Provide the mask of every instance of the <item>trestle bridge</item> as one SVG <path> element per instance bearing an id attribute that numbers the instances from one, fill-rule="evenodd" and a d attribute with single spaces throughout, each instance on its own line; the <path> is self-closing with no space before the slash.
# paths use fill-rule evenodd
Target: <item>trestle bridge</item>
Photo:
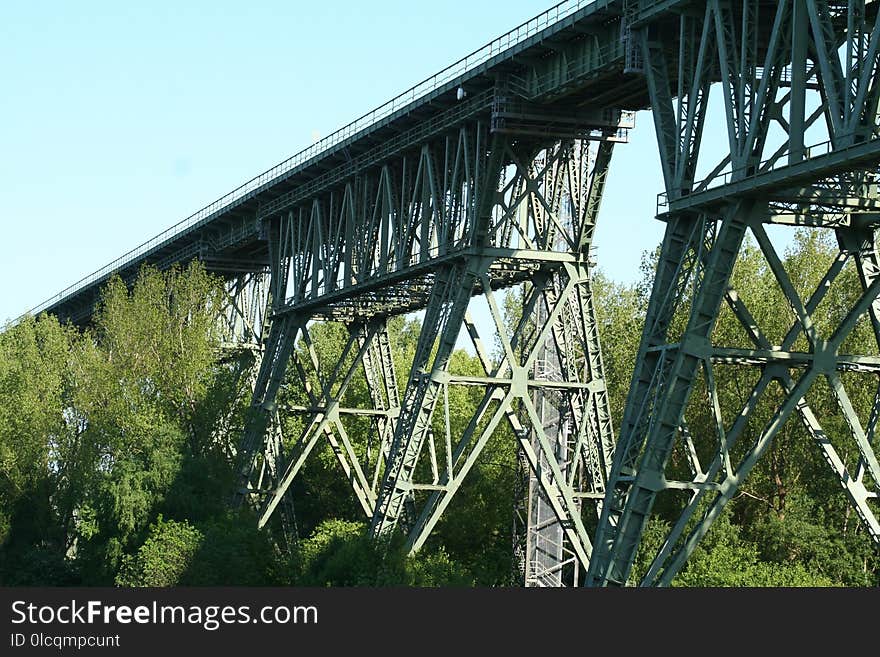
<path id="1" fill-rule="evenodd" d="M 522 514 L 524 579 L 527 585 L 625 585 L 656 500 L 671 495 L 680 500 L 680 512 L 639 585 L 668 585 L 787 421 L 801 422 L 867 531 L 879 543 L 876 413 L 859 418 L 840 373 L 880 374 L 877 355 L 843 353 L 842 346 L 858 321 L 869 321 L 880 344 L 880 267 L 875 240 L 880 132 L 880 24 L 875 0 L 567 0 L 244 185 L 35 309 L 80 324 L 88 323 L 103 283 L 115 273 L 130 281 L 145 262 L 163 268 L 197 258 L 228 282 L 229 303 L 223 315 L 230 343 L 252 345 L 259 356 L 251 420 L 239 442 L 240 478 L 235 501 L 257 506 L 261 524 L 290 513 L 289 488 L 318 443 L 328 440 L 377 541 L 403 531 L 410 551 L 420 549 L 499 426 L 506 426 L 531 474 Z M 665 231 L 622 426 L 612 427 L 591 284 L 591 247 L 613 151 L 624 147 L 636 110 L 652 110 L 665 188 L 657 206 Z M 766 336 L 730 280 L 746 235 L 758 245 L 790 307 L 792 327 L 777 345 Z M 770 225 L 833 230 L 840 251 L 817 290 L 799 295 L 766 231 Z M 862 293 L 833 330 L 822 335 L 811 317 L 845 266 L 856 267 Z M 434 414 L 453 386 L 477 386 L 483 395 L 464 431 L 434 436 Z M 422 311 L 422 332 L 407 371 L 396 371 L 386 324 L 390 316 Z M 831 441 L 805 395 L 821 378 L 826 381 L 849 431 Z M 339 363 L 319 362 L 311 347 L 310 328 L 320 321 L 342 322 L 349 335 Z M 741 408 L 722 408 L 715 377 L 720 368 L 748 369 L 756 382 Z M 285 375 L 322 381 L 300 409 L 280 408 L 275 399 Z M 366 461 L 351 443 L 343 422 L 349 414 L 371 418 L 376 447 Z M 466 334 L 485 371 L 479 376 L 460 376 L 448 368 L 459 334 Z M 715 344 L 712 330 L 723 306 L 734 313 L 751 344 Z M 372 403 L 368 408 L 344 408 L 345 392 L 358 370 L 365 374 Z M 768 424 L 749 428 L 752 412 L 772 388 L 782 391 Z M 713 435 L 691 435 L 686 417 L 695 405 L 715 419 Z M 522 290 L 522 314 L 511 322 L 501 308 L 500 291 L 516 286 Z M 291 411 L 305 416 L 301 436 L 280 436 L 278 415 Z M 706 145 L 707 119 L 723 126 L 720 154 Z M 476 302 L 493 318 L 490 333 L 471 316 Z M 675 451 L 686 455 L 687 471 L 669 466 Z M 593 514 L 597 530 L 587 531 L 585 512 Z M 502 354 L 486 350 L 495 341 Z"/>

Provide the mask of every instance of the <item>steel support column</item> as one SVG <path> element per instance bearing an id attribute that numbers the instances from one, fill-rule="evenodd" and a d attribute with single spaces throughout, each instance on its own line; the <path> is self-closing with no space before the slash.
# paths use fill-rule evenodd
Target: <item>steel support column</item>
<path id="1" fill-rule="evenodd" d="M 583 573 L 591 548 L 581 509 L 583 499 L 601 500 L 614 443 L 589 278 L 589 254 L 614 142 L 623 141 L 632 116 L 618 111 L 580 113 L 555 110 L 542 122 L 542 106 L 497 93 L 492 102 L 489 121 L 466 120 L 396 156 L 359 171 L 306 198 L 292 195 L 262 220 L 270 254 L 273 307 L 265 355 L 255 388 L 252 418 L 242 441 L 242 490 L 261 499 L 261 526 L 267 522 L 323 434 L 331 445 L 377 539 L 387 539 L 400 523 L 409 531 L 409 550 L 421 547 L 500 422 L 509 426 L 537 477 L 531 496 L 551 512 L 534 519 L 548 532 L 563 532 L 565 549 Z M 304 413 L 306 425 L 285 456 L 270 487 L 253 491 L 248 483 L 275 412 Z M 387 318 L 422 309 L 426 312 L 404 391 L 399 397 L 387 327 Z M 450 433 L 448 389 L 455 385 L 484 386 L 488 390 L 462 437 Z M 348 341 L 337 362 L 322 362 L 311 345 L 312 325 L 321 321 L 337 321 L 348 327 Z M 485 351 L 468 310 L 475 296 L 485 298 L 504 349 L 497 359 Z M 462 329 L 475 341 L 486 377 L 461 377 L 448 366 Z M 512 332 L 497 299 L 497 290 L 525 286 L 524 309 Z M 373 433 L 362 446 L 348 438 L 342 417 L 347 413 L 371 416 Z M 302 408 L 279 408 L 276 398 L 285 380 L 304 389 L 308 401 Z M 347 408 L 347 388 L 361 370 L 366 378 L 370 407 Z M 437 407 L 445 409 L 445 422 L 434 422 Z M 551 377 L 539 361 L 558 365 Z M 417 480 L 425 470 L 433 473 L 428 484 Z M 434 432 L 443 432 L 439 451 Z"/>
<path id="2" fill-rule="evenodd" d="M 644 330 L 588 576 L 590 585 L 625 585 L 656 498 L 678 491 L 686 496 L 680 512 L 641 579 L 641 585 L 668 585 L 791 416 L 798 417 L 872 537 L 880 541 L 875 503 L 878 490 L 877 462 L 872 441 L 876 412 L 864 423 L 850 401 L 840 371 L 872 371 L 876 356 L 844 354 L 841 349 L 861 318 L 868 315 L 876 328 L 877 293 L 874 195 L 876 157 L 848 161 L 834 154 L 876 137 L 877 41 L 880 37 L 874 11 L 869 18 L 863 4 L 800 0 L 777 2 L 709 0 L 702 8 L 655 17 L 637 29 L 642 40 L 670 210 L 662 217 L 667 223 Z M 771 344 L 730 281 L 743 239 L 750 232 L 796 321 L 780 344 Z M 835 229 L 841 249 L 823 280 L 806 302 L 801 299 L 763 225 L 796 225 Z M 710 87 L 721 92 L 728 140 L 722 160 L 702 182 L 695 182 L 695 166 L 703 149 L 699 128 Z M 863 289 L 839 322 L 823 335 L 812 315 L 846 264 L 857 269 Z M 758 367 L 760 375 L 741 407 L 723 408 L 716 369 L 721 366 Z M 823 378 L 849 429 L 848 435 L 828 436 L 805 396 Z M 724 302 L 742 326 L 752 347 L 716 344 L 712 333 Z M 821 154 L 804 146 L 803 131 L 824 118 L 828 144 Z M 692 433 L 686 417 L 702 405 L 715 428 L 705 436 Z M 687 479 L 670 463 L 674 450 L 680 449 L 692 478 Z M 773 409 L 763 427 L 749 427 L 760 405 Z M 848 463 L 837 446 L 852 441 L 858 458 Z M 806 341 L 806 351 L 791 350 L 798 339 Z M 702 401 L 692 394 L 698 385 L 707 392 Z"/>

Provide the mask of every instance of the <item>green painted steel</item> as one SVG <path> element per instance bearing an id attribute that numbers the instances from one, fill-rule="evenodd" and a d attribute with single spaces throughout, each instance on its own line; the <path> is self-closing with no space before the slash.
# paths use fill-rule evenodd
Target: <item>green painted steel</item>
<path id="1" fill-rule="evenodd" d="M 262 507 L 261 525 L 268 521 L 322 435 L 330 441 L 377 538 L 386 539 L 400 526 L 408 533 L 409 550 L 420 549 L 499 425 L 508 425 L 536 475 L 534 493 L 547 503 L 566 550 L 584 573 L 592 546 L 581 513 L 582 499 L 601 501 L 613 447 L 613 435 L 589 280 L 590 250 L 613 146 L 631 123 L 631 115 L 618 111 L 566 115 L 552 107 L 542 122 L 540 105 L 512 104 L 503 98 L 493 102 L 488 120 L 464 116 L 461 124 L 395 157 L 355 173 L 319 194 L 288 196 L 263 223 L 273 256 L 273 327 L 255 390 L 256 417 L 242 442 L 243 466 L 239 501 L 250 498 Z M 307 407 L 295 409 L 307 420 L 272 491 L 250 487 L 281 379 L 292 367 L 306 387 L 310 371 L 326 384 Z M 425 308 L 419 342 L 400 399 L 385 326 L 387 317 Z M 308 324 L 328 320 L 346 323 L 351 336 L 342 356 L 329 375 L 313 354 L 305 365 L 292 345 L 299 334 L 308 342 Z M 483 400 L 461 435 L 453 435 L 447 416 L 440 451 L 430 426 L 433 414 L 451 386 L 485 387 Z M 369 414 L 375 421 L 377 456 L 362 464 L 346 440 L 342 414 Z M 484 366 L 485 377 L 462 377 L 448 371 L 449 360 L 462 327 L 466 329 Z M 500 362 L 492 361 L 468 312 L 475 298 L 485 298 L 504 354 Z M 511 332 L 499 307 L 497 290 L 526 283 L 523 312 Z M 373 404 L 370 408 L 342 409 L 338 406 L 357 368 L 363 368 Z M 549 378 L 536 361 L 551 352 L 559 370 Z M 551 428 L 546 405 L 535 405 L 541 395 L 553 397 L 556 425 Z M 560 457 L 558 427 L 564 424 L 566 448 Z M 430 474 L 428 482 L 416 476 L 420 462 Z M 563 569 L 550 563 L 543 570 Z"/>
<path id="2" fill-rule="evenodd" d="M 880 36 L 876 3 L 860 1 L 788 0 L 777 2 L 711 0 L 705 3 L 639 2 L 640 17 L 630 33 L 641 45 L 667 189 L 660 205 L 667 227 L 588 578 L 591 585 L 626 585 L 655 499 L 681 490 L 689 494 L 678 518 L 655 555 L 640 585 L 668 585 L 788 419 L 797 417 L 815 442 L 871 536 L 880 542 L 880 527 L 873 504 L 877 496 L 877 461 L 870 438 L 876 418 L 864 425 L 853 408 L 839 374 L 842 370 L 873 371 L 876 357 L 840 354 L 841 346 L 861 316 L 870 317 L 880 347 L 878 326 L 875 169 L 880 159 L 878 147 L 878 51 Z M 781 345 L 772 345 L 729 281 L 745 234 L 755 239 L 796 319 Z M 822 283 L 806 301 L 799 296 L 763 226 L 770 223 L 782 226 L 808 225 L 835 231 L 841 250 Z M 842 321 L 829 335 L 820 335 L 811 316 L 846 263 L 855 263 L 864 292 Z M 723 159 L 701 183 L 694 180 L 710 91 L 721 95 L 728 137 Z M 835 448 L 805 396 L 822 377 L 827 381 L 841 415 L 846 419 L 855 456 L 848 459 Z M 760 376 L 742 408 L 721 409 L 714 370 L 720 365 L 758 369 Z M 722 304 L 728 304 L 754 344 L 754 349 L 733 349 L 713 342 L 713 328 Z M 691 436 L 685 419 L 694 406 L 693 393 L 698 378 L 704 383 L 717 429 L 715 436 Z M 773 384 L 784 393 L 768 423 L 746 443 L 751 414 Z M 669 468 L 671 453 L 680 446 L 690 454 L 691 480 L 676 480 Z M 828 139 L 820 148 L 805 147 L 803 132 L 824 120 Z M 687 323 L 681 336 L 670 332 L 675 312 L 686 313 Z M 790 351 L 799 335 L 806 337 L 809 352 Z"/>

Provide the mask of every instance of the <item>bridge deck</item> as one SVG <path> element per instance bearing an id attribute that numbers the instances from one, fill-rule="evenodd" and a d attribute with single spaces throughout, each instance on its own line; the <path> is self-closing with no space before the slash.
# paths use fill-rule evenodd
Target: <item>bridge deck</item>
<path id="1" fill-rule="evenodd" d="M 31 314 L 49 312 L 79 324 L 89 320 L 102 285 L 115 273 L 130 282 L 144 263 L 163 269 L 199 257 L 211 271 L 227 275 L 260 270 L 268 264 L 267 244 L 260 239 L 259 218 L 279 200 L 312 189 L 365 159 L 392 156 L 396 148 L 405 148 L 401 135 L 444 129 L 437 119 L 456 107 L 475 113 L 490 113 L 489 91 L 503 79 L 512 96 L 549 103 L 564 99 L 566 103 L 588 100 L 592 107 L 639 109 L 648 106 L 642 77 L 623 73 L 624 60 L 620 34 L 623 0 L 567 0 L 525 23 L 332 134 L 263 173 L 31 310 Z M 466 99 L 459 98 L 459 88 L 467 91 Z"/>

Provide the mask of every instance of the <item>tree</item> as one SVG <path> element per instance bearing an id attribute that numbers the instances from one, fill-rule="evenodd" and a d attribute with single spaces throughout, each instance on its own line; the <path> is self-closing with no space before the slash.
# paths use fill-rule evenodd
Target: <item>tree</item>
<path id="1" fill-rule="evenodd" d="M 66 531 L 73 513 L 63 493 L 76 477 L 76 465 L 68 461 L 67 443 L 76 436 L 75 423 L 66 412 L 72 384 L 71 354 L 81 347 L 81 339 L 74 330 L 60 326 L 54 318 L 44 316 L 37 319 L 29 317 L 0 333 L 0 582 L 11 584 L 66 583 L 73 577 L 63 557 L 70 543 Z"/>
<path id="2" fill-rule="evenodd" d="M 138 549 L 135 555 L 126 557 L 115 580 L 116 585 L 130 587 L 167 587 L 179 584 L 183 575 L 192 565 L 193 560 L 204 540 L 204 534 L 187 522 L 166 521 L 160 516 L 150 528 L 147 539 Z"/>

